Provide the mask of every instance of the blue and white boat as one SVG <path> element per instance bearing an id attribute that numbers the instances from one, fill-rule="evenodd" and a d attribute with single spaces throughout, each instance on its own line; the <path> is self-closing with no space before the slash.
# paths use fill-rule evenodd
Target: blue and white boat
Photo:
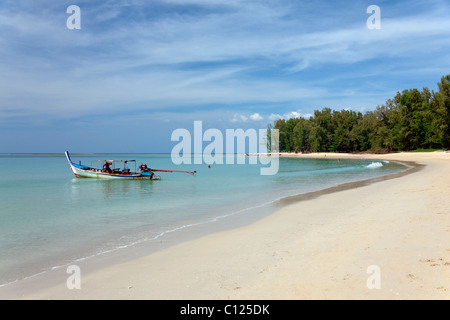
<path id="1" fill-rule="evenodd" d="M 175 172 L 184 173 L 188 173 L 194 176 L 197 171 L 184 171 L 170 170 L 154 169 L 148 168 L 146 164 L 142 164 L 139 166 L 139 170 L 136 170 L 136 160 L 102 160 L 92 161 L 90 166 L 82 165 L 80 160 L 79 164 L 74 163 L 71 159 L 68 150 L 65 154 L 71 168 L 76 177 L 83 178 L 110 179 L 124 179 L 147 180 L 161 180 L 160 176 L 155 174 L 155 172 L 165 172 L 170 173 Z M 101 168 L 96 168 L 91 164 L 95 162 L 101 164 Z M 128 167 L 130 163 L 134 163 L 134 172 Z"/>
<path id="2" fill-rule="evenodd" d="M 161 180 L 160 176 L 154 174 L 153 169 L 148 169 L 146 165 L 140 165 L 140 172 L 137 172 L 136 167 L 136 160 L 104 160 L 92 161 L 90 166 L 82 165 L 81 162 L 77 164 L 72 161 L 68 152 L 66 150 L 65 154 L 71 168 L 77 178 L 85 178 L 108 179 L 125 179 L 148 180 Z M 97 162 L 101 164 L 101 168 L 92 167 L 92 162 Z M 130 163 L 134 163 L 134 172 L 128 167 Z"/>

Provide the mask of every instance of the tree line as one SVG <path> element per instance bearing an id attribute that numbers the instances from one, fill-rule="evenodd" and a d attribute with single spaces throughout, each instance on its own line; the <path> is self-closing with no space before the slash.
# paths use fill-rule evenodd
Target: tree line
<path id="1" fill-rule="evenodd" d="M 415 89 L 410 89 L 398 92 L 394 98 L 387 100 L 385 104 L 377 106 L 375 110 L 364 113 L 349 110 L 333 111 L 329 108 L 314 111 L 314 115 L 307 119 L 300 117 L 286 120 L 282 119 L 276 120 L 273 125 L 268 126 L 269 132 L 271 128 L 279 130 L 279 151 L 316 152 L 361 152 L 365 151 L 378 152 L 409 151 L 419 149 L 439 149 L 450 148 L 450 75 L 442 77 L 438 85 L 439 90 L 436 92 L 424 87 L 422 91 Z"/>

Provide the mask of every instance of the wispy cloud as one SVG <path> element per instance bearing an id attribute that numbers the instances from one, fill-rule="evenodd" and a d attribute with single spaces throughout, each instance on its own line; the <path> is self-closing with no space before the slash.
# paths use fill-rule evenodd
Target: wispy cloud
<path id="1" fill-rule="evenodd" d="M 304 116 L 321 107 L 362 109 L 382 103 L 396 91 L 414 85 L 433 85 L 441 75 L 449 71 L 450 29 L 449 3 L 436 0 L 380 4 L 382 12 L 382 30 L 366 29 L 367 1 L 310 2 L 286 1 L 202 0 L 177 0 L 77 1 L 82 13 L 82 30 L 66 29 L 67 7 L 72 1 L 4 1 L 0 6 L 0 121 L 4 124 L 14 121 L 33 122 L 40 117 L 43 123 L 61 119 L 78 121 L 82 117 L 117 114 L 170 114 L 174 117 L 188 113 L 208 117 L 210 112 L 228 110 L 227 119 L 254 121 L 273 121 L 274 117 L 297 114 Z"/>
<path id="2" fill-rule="evenodd" d="M 273 113 L 267 118 L 272 121 L 273 121 L 281 119 L 287 120 L 293 118 L 303 118 L 308 119 L 313 115 L 309 113 L 307 113 L 305 114 L 301 112 L 297 111 L 290 111 L 292 112 L 287 112 L 282 115 Z"/>

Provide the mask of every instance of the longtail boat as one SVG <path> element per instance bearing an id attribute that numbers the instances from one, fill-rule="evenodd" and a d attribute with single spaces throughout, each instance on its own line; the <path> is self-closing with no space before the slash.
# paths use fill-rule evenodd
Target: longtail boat
<path id="1" fill-rule="evenodd" d="M 124 179 L 147 180 L 159 180 L 162 178 L 154 173 L 157 172 L 180 172 L 187 173 L 194 175 L 197 171 L 181 171 L 171 170 L 153 169 L 149 168 L 144 164 L 139 165 L 139 172 L 136 168 L 136 160 L 102 160 L 92 161 L 90 166 L 82 165 L 80 160 L 79 164 L 73 162 L 71 159 L 68 150 L 65 154 L 70 166 L 70 167 L 77 178 L 115 179 Z M 92 165 L 93 162 L 101 164 L 101 168 L 97 168 Z M 134 163 L 134 172 L 129 167 L 129 163 Z M 122 167 L 118 167 L 119 164 Z"/>

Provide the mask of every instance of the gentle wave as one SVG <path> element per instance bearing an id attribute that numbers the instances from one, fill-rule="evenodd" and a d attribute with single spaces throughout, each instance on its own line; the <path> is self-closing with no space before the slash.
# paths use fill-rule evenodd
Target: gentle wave
<path id="1" fill-rule="evenodd" d="M 372 162 L 372 163 L 366 166 L 366 168 L 373 169 L 383 167 L 383 163 L 379 162 Z"/>
<path id="2" fill-rule="evenodd" d="M 378 168 L 383 167 L 383 163 L 381 162 L 373 162 L 368 165 L 359 165 L 344 167 L 339 167 L 321 169 L 313 170 L 302 172 L 300 173 L 307 175 L 317 174 L 330 173 L 346 172 L 356 170 L 363 168 L 370 169 L 374 169 Z M 388 163 L 390 162 L 387 162 L 383 161 L 383 162 Z M 292 173 L 296 173 L 294 172 L 289 172 Z"/>

